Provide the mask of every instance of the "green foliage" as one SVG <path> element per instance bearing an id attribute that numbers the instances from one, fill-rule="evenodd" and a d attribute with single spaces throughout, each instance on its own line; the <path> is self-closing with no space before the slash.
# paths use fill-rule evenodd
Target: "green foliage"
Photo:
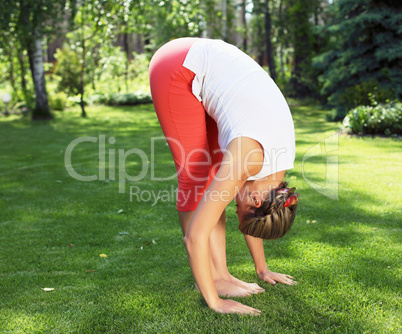
<path id="1" fill-rule="evenodd" d="M 287 9 L 286 18 L 286 23 L 290 33 L 294 51 L 293 54 L 293 65 L 291 78 L 288 84 L 287 91 L 288 94 L 294 97 L 303 98 L 309 97 L 314 90 L 316 88 L 311 79 L 312 76 L 310 72 L 311 64 L 311 60 L 313 53 L 312 44 L 313 46 L 313 25 L 309 18 L 310 18 L 313 12 L 313 1 L 304 1 L 288 0 L 289 6 Z"/>
<path id="2" fill-rule="evenodd" d="M 100 47 L 97 51 L 97 66 L 95 70 L 95 83 L 96 89 L 91 93 L 97 93 L 110 94 L 110 93 L 126 91 L 127 93 L 136 90 L 145 90 L 149 89 L 149 81 L 148 74 L 149 58 L 144 54 L 139 54 L 133 53 L 133 59 L 127 60 L 124 51 L 123 53 L 119 47 Z M 113 85 L 109 84 L 113 81 Z"/>
<path id="3" fill-rule="evenodd" d="M 139 91 L 140 92 L 129 93 L 123 94 L 115 93 L 104 97 L 103 102 L 108 105 L 113 105 L 115 106 L 120 105 L 131 106 L 135 105 L 142 104 L 152 103 L 152 98 L 150 94 Z M 102 97 L 101 99 L 100 97 L 98 101 L 102 101 Z"/>
<path id="4" fill-rule="evenodd" d="M 338 100 L 339 99 L 338 103 L 346 109 L 349 110 L 356 107 L 361 106 L 374 106 L 380 103 L 384 103 L 391 100 L 395 97 L 395 90 L 391 89 L 379 88 L 379 83 L 372 80 L 371 81 L 363 82 L 354 86 L 349 87 L 345 88 L 344 93 L 338 96 Z M 335 104 L 333 97 L 329 98 L 330 104 Z"/>
<path id="5" fill-rule="evenodd" d="M 370 135 L 379 134 L 388 136 L 395 135 L 402 135 L 402 102 L 392 102 L 385 104 L 380 104 L 376 106 L 360 106 L 350 111 L 343 121 L 343 125 L 351 130 L 355 134 L 372 134 Z"/>
<path id="6" fill-rule="evenodd" d="M 63 92 L 57 92 L 59 93 L 52 94 L 48 94 L 49 100 L 49 105 L 52 110 L 63 111 L 64 111 L 67 101 L 67 95 Z"/>
<path id="7" fill-rule="evenodd" d="M 263 3 L 258 0 L 253 0 L 253 8 L 252 15 L 250 20 L 249 25 L 251 31 L 252 43 L 252 47 L 256 48 L 257 52 L 257 57 L 261 57 L 265 49 L 265 33 L 264 35 L 265 27 L 265 23 L 263 9 Z"/>
<path id="8" fill-rule="evenodd" d="M 124 74 L 126 69 L 126 58 L 120 47 L 100 47 L 98 51 L 97 50 L 98 65 L 95 71 L 96 78 L 105 82 L 114 82 L 114 90 L 116 87 L 119 92 L 121 89 L 121 78 Z"/>
<path id="9" fill-rule="evenodd" d="M 72 106 L 80 106 L 81 102 L 81 99 L 79 95 L 74 95 L 76 96 L 69 96 L 67 99 L 67 105 Z M 89 102 L 90 97 L 86 97 L 83 102 L 85 107 L 86 106 L 90 103 Z"/>
<path id="10" fill-rule="evenodd" d="M 159 46 L 167 42 L 172 39 L 180 37 L 196 36 L 200 36 L 202 27 L 201 26 L 203 15 L 201 7 L 201 0 L 189 1 L 181 1 L 175 0 L 157 1 L 153 0 L 146 4 L 143 5 L 149 10 L 145 11 L 148 19 L 147 26 L 148 34 L 156 45 Z"/>
<path id="11" fill-rule="evenodd" d="M 120 47 L 112 47 L 107 44 L 93 49 L 92 57 L 88 59 L 88 65 L 85 70 L 85 79 L 87 95 L 88 97 L 84 99 L 85 105 L 94 103 L 99 104 L 103 103 L 113 105 L 133 105 L 152 102 L 150 94 L 144 92 L 149 90 L 148 73 L 149 60 L 146 55 L 134 54 L 134 59 L 127 63 L 126 58 Z M 71 46 L 65 45 L 63 49 L 58 49 L 56 55 L 58 61 L 55 70 L 54 80 L 57 82 L 57 90 L 67 93 L 69 96 L 68 101 L 74 105 L 80 103 L 80 98 L 77 96 L 80 92 L 80 80 L 81 66 L 79 55 L 82 50 L 77 52 L 77 47 L 75 43 Z M 97 64 L 95 68 L 95 60 Z"/>
<path id="12" fill-rule="evenodd" d="M 218 6 L 217 0 L 204 0 L 201 7 L 200 7 L 202 19 L 201 18 L 200 27 L 205 33 L 210 38 L 222 39 L 222 27 L 224 23 L 223 20 L 223 13 L 220 6 Z"/>
<path id="13" fill-rule="evenodd" d="M 56 50 L 55 58 L 57 59 L 57 64 L 55 70 L 55 75 L 61 78 L 60 79 L 58 85 L 58 90 L 74 95 L 78 94 L 80 90 L 80 81 L 81 65 L 76 52 L 66 45 L 61 49 Z"/>
<path id="14" fill-rule="evenodd" d="M 28 75 L 29 71 L 29 63 L 26 51 L 23 48 L 13 26 L 12 25 L 8 31 L 0 31 L 0 87 L 5 87 L 12 97 L 11 105 L 22 102 L 31 109 L 33 109 L 35 104 L 35 96 L 32 78 Z"/>
<path id="15" fill-rule="evenodd" d="M 152 103 L 152 99 L 151 94 L 143 91 L 134 91 L 136 92 L 124 93 L 97 93 L 93 95 L 88 96 L 84 101 L 84 105 L 100 105 L 123 106 L 132 106 L 142 104 L 147 104 Z M 75 105 L 80 105 L 80 96 L 72 96 L 67 98 L 68 104 Z"/>
<path id="16" fill-rule="evenodd" d="M 380 103 L 385 103 L 395 99 L 395 90 L 391 89 L 379 88 L 378 82 L 371 80 L 349 87 L 345 88 L 343 93 L 338 96 L 336 100 L 334 96 L 329 97 L 329 103 L 332 105 L 337 105 L 338 107 L 334 109 L 332 116 L 327 120 L 332 121 L 342 121 L 348 111 L 359 106 L 374 106 Z"/>
<path id="17" fill-rule="evenodd" d="M 16 89 L 12 78 L 10 78 L 11 84 L 15 91 L 21 92 L 26 103 L 30 105 L 34 95 L 35 103 L 32 115 L 32 119 L 52 119 L 49 109 L 45 86 L 45 80 L 43 76 L 44 70 L 41 62 L 33 59 L 36 50 L 39 54 L 42 50 L 41 42 L 44 38 L 51 39 L 58 33 L 66 16 L 64 10 L 67 0 L 28 0 L 20 1 L 4 0 L 0 2 L 0 44 L 15 43 L 20 63 L 24 63 L 23 54 L 23 50 L 26 50 L 31 64 L 30 68 L 35 89 L 35 95 L 28 90 L 28 86 L 22 83 L 25 79 L 25 65 L 21 66 L 21 75 L 23 78 L 21 84 L 22 89 Z M 14 63 L 11 59 L 10 64 Z"/>
<path id="18" fill-rule="evenodd" d="M 22 1 L 6 0 L 2 0 L 0 3 L 0 31 L 4 32 L 8 31 L 17 35 L 23 45 L 27 46 L 36 38 L 33 34 L 37 34 L 47 36 L 53 36 L 59 32 L 61 25 L 56 24 L 64 20 L 64 7 L 71 1 L 63 0 L 26 0 Z"/>
<path id="19" fill-rule="evenodd" d="M 402 95 L 402 42 L 400 37 L 402 22 L 402 15 L 398 3 L 393 1 L 381 2 L 370 0 L 338 0 L 330 8 L 334 17 L 331 23 L 324 27 L 332 39 L 332 47 L 315 58 L 314 65 L 323 72 L 319 78 L 321 85 L 321 93 L 331 105 L 338 107 L 340 114 L 349 108 L 358 106 L 363 100 L 367 99 L 368 93 L 377 94 L 380 100 L 388 98 L 395 99 Z M 369 86 L 377 87 L 377 91 L 368 91 Z"/>

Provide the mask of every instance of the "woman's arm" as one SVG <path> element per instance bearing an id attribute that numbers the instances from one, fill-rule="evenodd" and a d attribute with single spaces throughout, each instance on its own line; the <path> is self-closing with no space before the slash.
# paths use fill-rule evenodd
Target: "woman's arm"
<path id="1" fill-rule="evenodd" d="M 219 298 L 212 278 L 210 267 L 210 255 L 209 238 L 211 233 L 223 211 L 247 180 L 247 175 L 254 175 L 258 173 L 261 168 L 255 165 L 249 168 L 243 163 L 245 157 L 250 150 L 255 148 L 259 144 L 252 140 L 247 138 L 240 139 L 236 138 L 228 144 L 221 166 L 212 182 L 204 194 L 191 220 L 184 240 L 186 247 L 189 262 L 193 275 L 202 294 L 209 307 L 218 312 L 227 313 L 259 313 L 259 311 L 245 305 L 229 300 Z M 262 152 L 260 158 L 262 164 Z"/>
<path id="2" fill-rule="evenodd" d="M 254 262 L 257 275 L 258 275 L 266 270 L 267 270 L 267 266 L 265 258 L 263 243 L 263 239 L 254 237 L 249 235 L 244 235 L 247 245 Z"/>
<path id="3" fill-rule="evenodd" d="M 297 283 L 292 276 L 287 275 L 273 272 L 268 270 L 265 257 L 263 244 L 263 240 L 260 238 L 256 238 L 249 235 L 245 235 L 245 239 L 251 255 L 253 259 L 255 265 L 255 269 L 259 279 L 263 280 L 273 285 L 277 282 L 289 285 L 293 285 Z"/>

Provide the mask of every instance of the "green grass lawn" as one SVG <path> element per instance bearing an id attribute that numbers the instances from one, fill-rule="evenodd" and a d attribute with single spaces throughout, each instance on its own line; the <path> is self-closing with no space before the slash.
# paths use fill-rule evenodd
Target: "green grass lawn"
<path id="1" fill-rule="evenodd" d="M 325 112 L 314 106 L 293 106 L 298 151 L 295 167 L 286 178 L 300 192 L 298 214 L 291 231 L 282 239 L 264 242 L 269 269 L 295 276 L 299 284 L 295 286 L 271 285 L 259 282 L 266 290 L 264 294 L 236 299 L 263 311 L 260 317 L 217 314 L 210 310 L 194 287 L 171 192 L 177 180 L 151 181 L 151 170 L 154 165 L 154 177 L 169 177 L 176 171 L 164 140 L 151 142 L 151 137 L 163 136 L 151 105 L 130 108 L 88 107 L 89 119 L 80 119 L 78 109 L 56 114 L 56 120 L 49 122 L 34 122 L 14 116 L 0 119 L 0 333 L 163 333 L 177 332 L 224 333 L 401 333 L 401 240 L 402 146 L 400 140 L 392 139 L 336 135 L 338 124 L 325 122 Z M 252 260 L 239 230 L 233 202 L 227 209 L 227 242 L 228 264 L 231 273 L 245 281 L 258 282 Z M 119 163 L 126 152 L 134 147 L 144 152 L 148 171 L 144 178 L 119 186 Z M 73 139 L 89 135 L 95 142 L 81 142 L 72 151 L 72 166 L 79 175 L 94 176 L 98 179 L 90 182 L 79 181 L 70 176 L 65 167 L 65 151 Z M 125 167 L 128 174 L 134 176 L 143 171 L 143 156 L 133 154 L 127 157 Z M 105 137 L 105 168 L 98 144 Z M 159 193 L 157 206 L 148 196 Z M 306 152 L 315 154 L 301 165 Z M 328 159 L 339 159 L 337 164 L 327 165 Z M 136 194 L 130 200 L 130 187 Z M 51 293 L 42 288 L 55 288 Z"/>

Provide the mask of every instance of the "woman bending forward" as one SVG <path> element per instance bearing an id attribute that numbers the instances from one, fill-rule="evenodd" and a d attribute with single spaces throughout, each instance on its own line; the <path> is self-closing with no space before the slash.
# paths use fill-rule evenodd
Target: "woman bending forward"
<path id="1" fill-rule="evenodd" d="M 283 183 L 285 171 L 292 168 L 295 155 L 295 143 L 293 121 L 287 104 L 279 89 L 265 71 L 251 58 L 237 48 L 220 40 L 189 38 L 180 38 L 167 43 L 156 52 L 150 63 L 150 83 L 155 110 L 174 159 L 178 178 L 177 208 L 190 266 L 198 288 L 210 308 L 218 312 L 260 314 L 258 310 L 229 299 L 222 299 L 218 296 L 245 296 L 265 291 L 257 285 L 244 282 L 230 275 L 226 261 L 225 229 L 226 225 L 225 208 L 235 198 L 237 205 L 237 214 L 240 222 L 239 229 L 243 232 L 259 278 L 273 284 L 279 282 L 291 285 L 296 283 L 291 276 L 269 271 L 266 264 L 262 240 L 279 238 L 289 230 L 295 218 L 297 205 L 297 195 Z"/>

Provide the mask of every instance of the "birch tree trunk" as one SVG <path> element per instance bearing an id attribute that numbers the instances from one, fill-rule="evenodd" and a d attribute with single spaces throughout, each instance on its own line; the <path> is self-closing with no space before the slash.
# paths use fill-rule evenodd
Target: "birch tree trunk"
<path id="1" fill-rule="evenodd" d="M 35 107 L 32 114 L 32 119 L 52 119 L 53 115 L 50 113 L 45 82 L 44 72 L 44 68 L 43 53 L 41 41 L 41 35 L 36 31 L 34 34 L 34 38 L 32 43 L 28 48 L 28 55 L 30 60 L 31 70 L 35 91 L 36 99 L 35 103 Z"/>

